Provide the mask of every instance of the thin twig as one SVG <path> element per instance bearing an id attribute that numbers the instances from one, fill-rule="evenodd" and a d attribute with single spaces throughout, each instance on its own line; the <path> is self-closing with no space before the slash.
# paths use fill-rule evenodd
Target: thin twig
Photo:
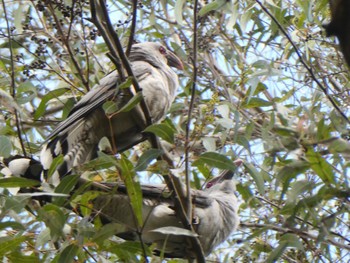
<path id="1" fill-rule="evenodd" d="M 300 61 L 309 73 L 311 77 L 315 82 L 317 85 L 323 92 L 332 105 L 338 112 L 346 122 L 350 124 L 350 120 L 345 114 L 338 106 L 332 97 L 328 94 L 327 90 L 316 77 L 311 67 L 309 67 L 303 58 L 298 48 L 289 35 L 279 22 L 277 20 L 269 11 L 259 0 L 255 0 L 260 6 L 267 15 L 275 22 L 277 26 L 285 36 L 291 44 L 293 47 Z"/>
<path id="2" fill-rule="evenodd" d="M 188 118 L 186 126 L 185 149 L 185 165 L 186 187 L 186 191 L 185 202 L 186 206 L 181 208 L 186 210 L 181 211 L 186 217 L 186 223 L 189 223 L 188 229 L 194 230 L 193 229 L 191 222 L 189 219 L 193 218 L 192 211 L 191 189 L 190 184 L 190 179 L 189 156 L 189 143 L 190 131 L 191 119 L 194 106 L 195 95 L 197 78 L 198 69 L 197 64 L 197 18 L 198 0 L 194 0 L 193 21 L 193 61 L 192 59 L 193 69 L 192 83 L 191 98 L 190 103 L 188 111 Z M 194 251 L 196 252 L 197 262 L 206 262 L 203 254 L 203 250 L 199 241 L 198 238 L 190 238 L 194 246 Z M 184 197 L 180 195 L 182 193 L 177 193 L 177 196 L 184 198 Z"/>
<path id="3" fill-rule="evenodd" d="M 53 18 L 54 18 L 57 28 L 58 34 L 60 35 L 61 39 L 61 40 L 69 54 L 71 61 L 72 61 L 75 68 L 78 72 L 78 74 L 86 90 L 89 90 L 89 84 L 87 80 L 85 78 L 82 70 L 78 62 L 75 57 L 75 55 L 71 47 L 71 45 L 69 41 L 69 35 L 66 36 L 61 26 L 61 24 L 55 13 L 55 9 L 52 5 L 52 1 L 48 1 L 48 6 Z"/>
<path id="4" fill-rule="evenodd" d="M 126 51 L 126 56 L 129 56 L 133 42 L 134 42 L 134 38 L 136 27 L 137 16 L 137 12 L 138 0 L 133 0 L 133 7 L 132 18 L 132 22 L 130 30 L 130 34 L 128 42 L 128 45 Z"/>
<path id="5" fill-rule="evenodd" d="M 301 237 L 303 237 L 317 241 L 319 241 L 318 235 L 312 234 L 308 232 L 297 229 L 293 229 L 282 227 L 276 225 L 270 224 L 247 223 L 241 223 L 240 225 L 241 227 L 254 228 L 263 228 L 273 230 L 285 234 L 289 233 L 297 235 Z M 328 244 L 329 243 L 337 247 L 345 249 L 350 250 L 350 245 L 347 245 L 343 243 L 341 243 L 329 238 L 330 237 L 325 237 L 324 240 L 320 241 L 320 242 Z"/>
<path id="6" fill-rule="evenodd" d="M 198 1 L 196 0 L 194 1 L 193 20 L 193 46 L 192 50 L 193 56 L 192 60 L 193 70 L 192 83 L 191 96 L 190 103 L 188 111 L 188 118 L 186 126 L 185 149 L 185 166 L 186 184 L 187 198 L 186 202 L 187 208 L 186 206 L 187 217 L 190 218 L 192 217 L 192 206 L 191 197 L 190 190 L 191 192 L 190 183 L 190 179 L 189 156 L 189 146 L 190 130 L 192 114 L 194 106 L 195 94 L 196 89 L 197 73 L 198 69 L 197 68 L 197 15 Z"/>
<path id="7" fill-rule="evenodd" d="M 11 79 L 11 96 L 15 99 L 16 94 L 15 79 L 14 60 L 12 44 L 13 39 L 8 17 L 7 15 L 7 11 L 5 3 L 5 1 L 3 0 L 2 3 L 6 24 L 9 43 L 10 57 L 10 61 L 11 73 L 10 71 Z M 15 108 L 14 111 L 16 126 L 18 136 L 24 156 L 27 156 L 26 151 L 22 137 L 21 126 L 20 122 L 21 122 L 19 117 L 18 112 Z"/>
<path id="8" fill-rule="evenodd" d="M 274 207 L 278 209 L 279 210 L 281 210 L 281 207 L 273 203 L 273 202 L 262 197 L 257 197 L 258 200 L 265 202 Z M 331 233 L 333 235 L 337 236 L 350 244 L 350 239 L 345 237 L 338 233 L 330 230 L 329 233 Z M 312 227 L 316 228 L 318 226 L 316 226 L 308 221 L 307 221 L 300 217 L 295 215 L 294 217 L 298 220 Z"/>
<path id="9" fill-rule="evenodd" d="M 116 67 L 116 69 L 121 80 L 121 81 L 125 80 L 125 76 L 120 60 L 118 59 L 118 55 L 117 48 L 115 44 L 113 36 L 117 34 L 114 31 L 113 26 L 112 28 L 111 33 L 109 29 L 112 25 L 108 26 L 108 21 L 105 20 L 109 18 L 105 16 L 106 11 L 104 12 L 100 9 L 104 8 L 100 6 L 99 2 L 95 0 L 90 1 L 91 18 L 91 22 L 98 28 L 99 32 L 102 36 L 107 46 L 110 53 L 108 57 L 110 58 Z M 102 6 L 105 4 L 103 3 L 102 2 Z M 105 7 L 104 10 L 106 10 L 107 9 Z M 107 23 L 107 28 L 106 26 Z"/>

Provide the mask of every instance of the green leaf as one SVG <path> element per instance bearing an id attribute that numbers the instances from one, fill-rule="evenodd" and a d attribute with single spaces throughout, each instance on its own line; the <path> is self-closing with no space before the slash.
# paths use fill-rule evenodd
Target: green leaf
<path id="1" fill-rule="evenodd" d="M 80 249 L 79 246 L 78 246 L 74 244 L 70 244 L 62 250 L 58 259 L 58 263 L 65 263 L 76 262 L 75 257 L 78 253 Z"/>
<path id="2" fill-rule="evenodd" d="M 7 221 L 9 222 L 0 222 L 0 230 L 2 230 L 7 228 L 11 228 L 15 230 L 25 230 L 26 228 L 20 223 L 12 221 Z"/>
<path id="3" fill-rule="evenodd" d="M 142 246 L 140 242 L 127 241 L 116 245 L 108 247 L 107 250 L 113 253 L 115 253 L 122 262 L 140 262 L 140 260 L 135 256 L 138 255 L 143 255 L 146 253 L 147 256 L 151 256 L 153 254 L 148 246 Z"/>
<path id="4" fill-rule="evenodd" d="M 187 0 L 177 0 L 175 3 L 175 10 L 174 8 L 175 14 L 175 18 L 178 24 L 178 25 L 182 26 L 183 22 L 183 17 L 182 12 L 183 14 L 183 8 L 186 1 Z"/>
<path id="5" fill-rule="evenodd" d="M 15 196 L 6 198 L 6 201 L 4 205 L 2 205 L 2 211 L 6 211 L 11 210 L 16 211 L 14 212 L 19 213 L 23 212 L 24 207 L 28 204 L 28 200 L 30 200 L 30 197 L 21 195 L 22 196 Z"/>
<path id="6" fill-rule="evenodd" d="M 203 16 L 208 13 L 212 11 L 213 11 L 217 10 L 225 5 L 227 1 L 225 0 L 216 0 L 208 4 L 201 8 L 199 12 L 198 11 L 198 16 Z"/>
<path id="7" fill-rule="evenodd" d="M 62 154 L 60 154 L 60 155 L 54 158 L 47 173 L 47 178 L 50 178 L 56 171 L 59 165 L 63 162 L 63 158 L 64 158 Z"/>
<path id="8" fill-rule="evenodd" d="M 154 124 L 150 126 L 145 129 L 145 132 L 150 132 L 161 138 L 170 143 L 174 143 L 174 136 L 175 132 L 173 128 L 168 125 L 163 123 L 164 124 Z"/>
<path id="9" fill-rule="evenodd" d="M 244 108 L 250 108 L 261 107 L 265 107 L 272 106 L 273 104 L 272 102 L 264 100 L 260 98 L 253 97 L 248 100 L 250 101 L 246 101 L 243 105 Z"/>
<path id="10" fill-rule="evenodd" d="M 287 233 L 287 234 L 282 235 L 280 239 L 280 242 L 284 242 L 286 243 L 288 247 L 294 247 L 302 251 L 304 250 L 304 246 L 300 239 L 297 235 L 293 234 L 291 234 Z"/>
<path id="11" fill-rule="evenodd" d="M 70 90 L 69 88 L 61 88 L 51 91 L 44 96 L 41 101 L 39 105 L 34 114 L 34 119 L 36 120 L 42 116 L 45 112 L 47 104 L 50 100 L 55 99 L 66 93 L 66 92 Z"/>
<path id="12" fill-rule="evenodd" d="M 23 82 L 17 87 L 16 100 L 18 104 L 23 104 L 28 102 L 31 101 L 36 98 L 37 94 L 37 89 L 33 84 L 33 83 L 29 81 L 24 81 L 26 82 Z"/>
<path id="13" fill-rule="evenodd" d="M 335 180 L 332 166 L 324 159 L 323 158 L 320 153 L 316 153 L 311 147 L 309 147 L 306 152 L 306 156 L 310 164 L 311 168 L 323 181 L 323 182 L 327 184 L 331 183 L 331 184 L 335 183 Z"/>
<path id="14" fill-rule="evenodd" d="M 309 170 L 310 166 L 308 162 L 296 160 L 294 160 L 286 164 L 284 164 L 282 169 L 280 170 L 276 176 L 276 186 L 278 186 L 281 182 L 283 187 L 281 194 L 281 200 L 288 189 L 291 179 L 295 178 L 298 174 L 304 173 L 308 168 Z"/>
<path id="15" fill-rule="evenodd" d="M 12 251 L 12 253 L 8 255 L 6 255 L 6 259 L 7 258 L 10 260 L 6 262 L 12 262 L 29 263 L 36 263 L 43 262 L 39 259 L 39 255 L 37 253 L 33 253 L 30 255 L 24 255 L 20 252 L 16 251 Z"/>
<path id="16" fill-rule="evenodd" d="M 78 180 L 81 177 L 78 175 L 68 175 L 64 177 L 59 184 L 55 189 L 55 193 L 59 193 L 68 194 L 72 191 L 75 185 L 77 184 Z M 53 203 L 54 204 L 58 206 L 62 206 L 68 201 L 66 197 L 55 197 Z"/>
<path id="17" fill-rule="evenodd" d="M 60 183 L 55 189 L 55 193 L 61 193 L 66 194 L 70 193 L 73 189 L 77 182 L 80 177 L 79 175 L 68 175 L 63 178 Z"/>
<path id="18" fill-rule="evenodd" d="M 0 136 L 0 156 L 6 158 L 10 157 L 12 150 L 12 144 L 10 140 L 7 136 L 1 135 Z"/>
<path id="19" fill-rule="evenodd" d="M 110 237 L 111 237 L 117 233 L 120 232 L 121 228 L 120 224 L 114 223 L 110 223 L 106 225 L 105 225 L 100 229 L 95 234 L 92 240 L 97 243 L 101 243 L 101 244 Z"/>
<path id="20" fill-rule="evenodd" d="M 330 152 L 335 153 L 344 153 L 349 154 L 350 152 L 350 143 L 343 139 L 339 138 L 331 142 L 328 148 Z"/>
<path id="21" fill-rule="evenodd" d="M 89 216 L 91 213 L 92 209 L 90 203 L 91 205 L 91 201 L 98 197 L 102 193 L 95 191 L 87 191 L 82 194 L 81 198 L 79 203 L 80 203 L 79 207 L 80 211 L 83 216 Z"/>
<path id="22" fill-rule="evenodd" d="M 248 163 L 244 163 L 244 165 L 248 172 L 253 178 L 253 179 L 255 182 L 257 187 L 260 194 L 263 195 L 265 194 L 265 189 L 263 177 L 256 169 L 254 166 Z"/>
<path id="23" fill-rule="evenodd" d="M 277 261 L 277 259 L 279 259 L 287 247 L 287 244 L 284 242 L 282 242 L 278 247 L 273 249 L 272 253 L 270 253 L 268 258 L 267 258 L 265 262 L 268 263 L 273 263 Z"/>
<path id="24" fill-rule="evenodd" d="M 26 8 L 26 5 L 19 5 L 15 8 L 14 9 L 11 17 L 13 18 L 13 22 L 16 29 L 16 33 L 19 35 L 21 35 L 23 32 L 23 23 L 22 25 L 23 18 L 24 8 Z"/>
<path id="25" fill-rule="evenodd" d="M 128 88 L 132 85 L 133 79 L 132 77 L 128 77 L 124 82 L 118 85 L 118 89 L 123 89 Z"/>
<path id="26" fill-rule="evenodd" d="M 139 104 L 142 99 L 143 99 L 142 92 L 139 92 L 137 93 L 129 100 L 127 104 L 122 107 L 118 112 L 128 112 L 134 108 L 135 108 L 136 105 Z"/>
<path id="27" fill-rule="evenodd" d="M 303 193 L 311 190 L 314 189 L 315 185 L 314 182 L 305 180 L 301 180 L 294 183 L 293 184 L 291 190 L 287 192 L 287 197 L 288 195 L 287 202 L 294 203 L 296 202 L 298 196 Z"/>
<path id="28" fill-rule="evenodd" d="M 66 220 L 64 214 L 61 210 L 60 208 L 55 205 L 51 204 L 46 204 L 45 206 L 41 208 L 38 212 L 39 216 L 40 219 L 45 222 L 46 226 L 50 229 L 50 233 L 53 240 L 55 240 L 62 235 L 62 230 L 65 224 Z"/>
<path id="29" fill-rule="evenodd" d="M 160 233 L 166 235 L 177 235 L 193 237 L 197 237 L 198 235 L 198 234 L 189 230 L 182 228 L 178 227 L 174 227 L 171 226 L 167 227 L 163 227 L 151 230 L 148 232 L 153 232 Z"/>
<path id="30" fill-rule="evenodd" d="M 15 251 L 19 246 L 22 243 L 26 240 L 26 237 L 24 236 L 20 236 L 16 237 L 1 237 L 0 240 L 0 258 L 1 258 L 5 255 L 11 252 L 11 251 Z"/>
<path id="31" fill-rule="evenodd" d="M 193 162 L 193 166 L 198 166 L 203 164 L 204 163 L 212 167 L 215 167 L 220 169 L 227 170 L 235 171 L 237 167 L 236 166 L 227 156 L 214 152 L 206 152 L 199 156 L 199 159 Z"/>
<path id="32" fill-rule="evenodd" d="M 137 171 L 141 171 L 146 170 L 146 169 L 150 162 L 158 157 L 162 152 L 161 150 L 157 149 L 150 149 L 148 150 L 142 154 L 137 163 L 135 167 L 136 172 Z"/>
<path id="33" fill-rule="evenodd" d="M 39 183 L 38 181 L 20 177 L 10 177 L 8 178 L 1 178 L 0 181 L 0 187 L 6 188 L 19 187 L 29 187 L 36 186 L 40 185 L 40 181 Z"/>
<path id="34" fill-rule="evenodd" d="M 122 177 L 126 186 L 128 195 L 133 209 L 134 214 L 137 220 L 139 226 L 142 226 L 143 221 L 142 214 L 142 194 L 141 190 L 140 183 L 134 180 L 135 174 L 135 172 L 132 164 L 128 159 L 123 156 L 119 162 L 118 167 L 120 168 Z"/>
<path id="35" fill-rule="evenodd" d="M 103 109 L 106 114 L 111 114 L 115 113 L 119 110 L 116 103 L 115 102 L 111 100 L 112 101 L 106 101 L 102 106 Z"/>

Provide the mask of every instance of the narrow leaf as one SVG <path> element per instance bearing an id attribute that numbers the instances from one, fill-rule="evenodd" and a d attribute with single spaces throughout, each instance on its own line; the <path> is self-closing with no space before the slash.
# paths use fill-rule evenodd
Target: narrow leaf
<path id="1" fill-rule="evenodd" d="M 0 230 L 2 230 L 7 228 L 11 228 L 15 230 L 25 230 L 26 228 L 20 223 L 12 221 L 7 221 L 9 222 L 0 222 Z"/>
<path id="2" fill-rule="evenodd" d="M 26 240 L 26 237 L 24 236 L 21 236 L 17 237 L 6 237 L 0 238 L 0 256 L 1 258 L 6 254 L 12 251 L 15 251 L 20 244 Z"/>
<path id="3" fill-rule="evenodd" d="M 79 252 L 79 248 L 77 245 L 73 244 L 72 244 L 63 249 L 63 250 L 60 254 L 59 258 L 58 259 L 58 263 L 65 263 L 76 262 L 75 257 L 78 253 Z"/>
<path id="4" fill-rule="evenodd" d="M 69 88 L 61 88 L 51 91 L 44 96 L 41 101 L 37 109 L 34 114 L 34 119 L 36 120 L 42 116 L 45 112 L 47 104 L 50 100 L 55 99 L 66 93 L 68 90 L 69 92 Z"/>
<path id="5" fill-rule="evenodd" d="M 264 107 L 272 106 L 273 104 L 272 102 L 264 100 L 260 98 L 259 98 L 254 97 L 250 98 L 248 102 L 245 102 L 243 106 L 246 108 Z"/>
<path id="6" fill-rule="evenodd" d="M 197 237 L 199 235 L 189 230 L 182 228 L 177 227 L 173 227 L 169 226 L 170 227 L 163 227 L 151 230 L 149 231 L 151 232 L 155 232 L 160 233 L 166 235 L 177 235 L 193 237 Z"/>
<path id="7" fill-rule="evenodd" d="M 175 131 L 169 126 L 165 124 L 153 124 L 145 129 L 145 132 L 150 132 L 170 143 L 174 143 L 174 137 Z"/>
<path id="8" fill-rule="evenodd" d="M 236 166 L 227 156 L 214 152 L 206 152 L 199 156 L 199 159 L 194 162 L 193 163 L 194 166 L 198 166 L 204 163 L 212 167 L 215 167 L 220 169 L 224 169 L 228 170 L 235 171 L 237 167 Z"/>
<path id="9" fill-rule="evenodd" d="M 6 158 L 10 156 L 12 151 L 12 144 L 9 138 L 3 135 L 0 135 L 0 156 L 4 157 Z"/>
<path id="10" fill-rule="evenodd" d="M 244 165 L 247 170 L 252 177 L 255 182 L 257 187 L 260 194 L 263 195 L 265 194 L 265 190 L 263 176 L 258 172 L 254 166 L 248 163 L 245 163 Z"/>
<path id="11" fill-rule="evenodd" d="M 124 82 L 118 85 L 118 89 L 120 89 L 129 88 L 132 84 L 133 77 L 132 79 L 132 77 L 128 77 Z"/>
<path id="12" fill-rule="evenodd" d="M 142 154 L 136 165 L 135 170 L 138 171 L 142 171 L 146 169 L 150 162 L 158 157 L 162 152 L 161 150 L 157 149 L 150 149 L 148 150 Z"/>
<path id="13" fill-rule="evenodd" d="M 8 178 L 1 178 L 0 181 L 0 187 L 6 188 L 19 187 L 29 187 L 41 185 L 39 184 L 41 183 L 35 180 L 31 180 L 26 178 L 18 177 L 10 177 Z"/>
<path id="14" fill-rule="evenodd" d="M 182 26 L 183 20 L 183 14 L 182 16 L 184 4 L 187 1 L 185 0 L 177 0 L 175 3 L 175 18 L 178 24 L 178 25 Z"/>
<path id="15" fill-rule="evenodd" d="M 80 176 L 78 175 L 68 175 L 63 178 L 60 183 L 55 189 L 55 193 L 65 194 L 69 194 L 73 189 L 77 182 Z M 67 202 L 67 198 L 65 197 L 56 197 L 53 203 L 57 205 L 57 206 L 61 206 L 64 205 L 65 202 Z"/>
<path id="16" fill-rule="evenodd" d="M 53 159 L 53 160 L 48 171 L 47 176 L 49 179 L 57 169 L 57 168 L 63 161 L 63 155 L 60 155 Z"/>
<path id="17" fill-rule="evenodd" d="M 136 105 L 140 103 L 140 102 L 143 98 L 142 94 L 143 93 L 139 92 L 137 93 L 129 100 L 127 104 L 122 107 L 118 112 L 128 112 L 133 109 Z"/>
<path id="18" fill-rule="evenodd" d="M 278 247 L 274 249 L 265 262 L 268 263 L 272 263 L 277 261 L 283 253 L 286 248 L 287 248 L 287 244 L 284 242 L 282 242 Z"/>
<path id="19" fill-rule="evenodd" d="M 332 166 L 324 159 L 323 158 L 320 153 L 316 153 L 312 148 L 308 148 L 307 153 L 306 151 L 306 156 L 310 164 L 313 171 L 322 179 L 324 183 L 328 184 L 331 183 L 335 183 L 335 180 Z"/>
<path id="20" fill-rule="evenodd" d="M 42 208 L 38 211 L 40 219 L 44 221 L 46 225 L 50 230 L 50 233 L 53 240 L 56 240 L 62 234 L 62 230 L 64 226 L 66 220 L 65 219 L 64 213 L 60 210 L 60 208 L 55 205 L 51 204 L 47 204 Z"/>
<path id="21" fill-rule="evenodd" d="M 119 163 L 119 167 L 121 170 L 121 175 L 123 176 L 124 182 L 126 186 L 128 195 L 130 199 L 131 204 L 135 216 L 139 225 L 140 226 L 141 226 L 143 221 L 142 214 L 142 194 L 141 190 L 140 183 L 134 180 L 135 174 L 132 163 L 126 158 L 122 156 L 122 157 Z"/>
<path id="22" fill-rule="evenodd" d="M 17 87 L 16 98 L 16 100 L 18 104 L 23 104 L 28 102 L 31 101 L 37 97 L 37 89 L 33 84 L 33 83 L 29 81 L 26 81 L 22 83 Z"/>
<path id="23" fill-rule="evenodd" d="M 223 6 L 226 2 L 226 0 L 216 0 L 208 4 L 201 8 L 202 9 L 198 12 L 198 16 L 203 16 L 211 11 L 213 11 L 217 10 Z"/>

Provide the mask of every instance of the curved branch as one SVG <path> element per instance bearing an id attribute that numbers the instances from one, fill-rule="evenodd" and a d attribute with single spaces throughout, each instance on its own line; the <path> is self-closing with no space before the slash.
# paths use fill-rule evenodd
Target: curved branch
<path id="1" fill-rule="evenodd" d="M 302 238 L 306 238 L 315 240 L 315 241 L 333 245 L 340 248 L 346 249 L 350 251 L 350 245 L 347 245 L 343 243 L 338 242 L 328 237 L 325 237 L 323 241 L 319 241 L 318 235 L 312 234 L 308 232 L 297 229 L 292 229 L 274 225 L 270 224 L 266 224 L 248 223 L 241 223 L 240 225 L 241 227 L 252 228 L 263 228 L 279 232 L 285 234 L 289 233 L 297 235 Z"/>
<path id="2" fill-rule="evenodd" d="M 129 56 L 130 52 L 134 39 L 135 32 L 136 28 L 137 12 L 137 6 L 138 2 L 137 0 L 133 0 L 133 9 L 132 18 L 132 22 L 130 30 L 130 34 L 128 42 L 128 45 L 126 51 L 126 56 Z"/>
<path id="3" fill-rule="evenodd" d="M 285 36 L 291 44 L 293 47 L 300 61 L 305 68 L 309 73 L 311 77 L 322 91 L 325 95 L 332 105 L 336 110 L 348 124 L 350 124 L 350 120 L 345 114 L 338 106 L 332 97 L 328 94 L 327 90 L 316 77 L 311 67 L 309 67 L 303 58 L 298 48 L 289 35 L 279 22 L 277 20 L 269 11 L 259 0 L 255 0 L 260 6 L 265 13 L 275 22 L 277 26 Z"/>

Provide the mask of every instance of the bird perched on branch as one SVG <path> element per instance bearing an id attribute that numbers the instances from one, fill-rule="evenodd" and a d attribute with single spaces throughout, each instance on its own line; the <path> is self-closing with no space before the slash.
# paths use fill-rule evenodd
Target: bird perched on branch
<path id="1" fill-rule="evenodd" d="M 237 228 L 239 224 L 238 210 L 239 204 L 234 192 L 235 190 L 235 184 L 232 179 L 234 173 L 230 171 L 225 171 L 220 175 L 209 182 L 204 190 L 192 190 L 193 215 L 192 222 L 196 233 L 187 233 L 179 219 L 177 218 L 173 200 L 170 198 L 170 194 L 165 185 L 141 185 L 141 189 L 143 196 L 143 204 L 142 209 L 143 225 L 138 230 L 133 210 L 126 192 L 126 187 L 121 184 L 104 184 L 96 183 L 90 189 L 96 191 L 105 192 L 92 201 L 92 206 L 96 215 L 99 215 L 103 223 L 118 223 L 126 226 L 126 232 L 116 234 L 127 240 L 137 240 L 141 230 L 141 238 L 143 243 L 150 244 L 155 244 L 155 253 L 164 253 L 164 257 L 187 258 L 194 258 L 195 254 L 191 249 L 187 240 L 188 236 L 198 235 L 205 256 L 209 255 L 213 249 L 226 240 Z"/>
<path id="2" fill-rule="evenodd" d="M 120 88 L 121 81 L 116 70 L 105 77 L 75 105 L 67 118 L 55 128 L 49 137 L 41 152 L 40 159 L 45 170 L 49 169 L 54 158 L 62 154 L 64 160 L 50 180 L 54 185 L 58 184 L 60 178 L 70 172 L 71 169 L 97 157 L 97 151 L 106 149 L 99 149 L 99 142 L 104 137 L 109 140 L 113 153 L 121 152 L 148 138 L 143 132 L 147 125 L 145 115 L 139 104 L 130 110 L 122 110 L 136 93 L 132 86 L 128 89 Z M 176 74 L 170 67 L 174 67 L 178 69 L 183 69 L 182 63 L 178 57 L 159 43 L 146 42 L 133 45 L 129 57 L 133 72 L 142 90 L 142 95 L 148 108 L 153 122 L 159 121 L 163 118 L 173 102 L 178 84 L 178 78 Z M 105 102 L 111 102 L 114 112 L 107 114 L 104 109 Z"/>
<path id="3" fill-rule="evenodd" d="M 195 233 L 185 229 L 178 216 L 172 196 L 166 185 L 158 184 L 141 184 L 142 200 L 142 213 L 143 223 L 138 225 L 127 191 L 126 186 L 122 183 L 93 183 L 81 178 L 71 194 L 75 194 L 75 190 L 84 192 L 93 191 L 99 195 L 88 203 L 92 211 L 92 216 L 99 216 L 103 224 L 116 223 L 124 226 L 124 231 L 115 234 L 125 240 L 138 240 L 148 245 L 154 244 L 154 253 L 173 258 L 195 258 L 196 254 L 191 246 L 188 238 L 198 237 L 205 256 L 209 255 L 214 249 L 228 238 L 237 228 L 239 224 L 238 208 L 239 204 L 235 194 L 235 184 L 232 180 L 234 173 L 230 171 L 225 171 L 207 183 L 204 190 L 191 190 L 191 197 L 193 210 L 191 219 Z M 30 178 L 38 181 L 40 186 L 40 164 L 34 160 L 21 158 L 4 161 L 2 168 L 0 162 L 0 172 L 7 175 Z M 50 194 L 34 196 L 39 202 L 47 203 L 52 201 Z M 23 192 L 35 192 L 35 187 L 28 190 L 22 188 Z M 239 159 L 235 164 L 238 166 L 243 162 Z M 38 177 L 33 178 L 33 172 Z M 36 191 L 41 192 L 40 187 Z"/>

